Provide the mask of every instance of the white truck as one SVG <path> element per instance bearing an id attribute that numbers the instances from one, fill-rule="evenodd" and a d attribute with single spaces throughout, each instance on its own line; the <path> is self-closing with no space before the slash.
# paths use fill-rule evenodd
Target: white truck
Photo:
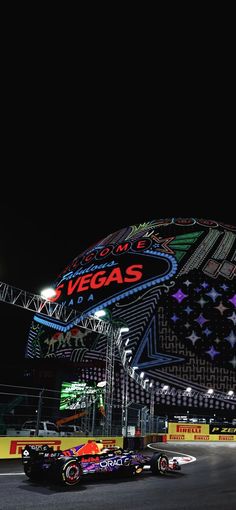
<path id="1" fill-rule="evenodd" d="M 36 436 L 37 421 L 31 421 L 26 421 L 19 430 L 12 428 L 8 428 L 7 431 L 7 435 L 10 436 Z M 38 436 L 45 437 L 49 436 L 51 437 L 55 436 L 59 436 L 59 431 L 57 427 L 53 422 L 47 421 L 40 421 L 39 425 Z"/>

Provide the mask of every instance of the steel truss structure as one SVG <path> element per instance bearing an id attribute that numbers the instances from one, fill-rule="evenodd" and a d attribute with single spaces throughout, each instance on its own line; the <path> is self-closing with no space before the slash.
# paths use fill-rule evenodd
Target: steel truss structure
<path id="1" fill-rule="evenodd" d="M 47 300 L 38 295 L 14 287 L 1 281 L 0 284 L 0 301 L 20 307 L 41 315 L 53 318 L 58 321 L 71 327 L 77 325 L 92 332 L 102 334 L 107 337 L 106 362 L 106 380 L 105 397 L 104 401 L 106 413 L 106 417 L 104 429 L 104 435 L 111 435 L 112 417 L 113 393 L 114 365 L 114 359 L 115 347 L 121 335 L 121 327 L 115 326 L 112 322 L 103 320 L 95 316 L 79 316 L 77 311 L 71 308 Z"/>
<path id="2" fill-rule="evenodd" d="M 68 324 L 71 327 L 78 324 L 82 327 L 89 330 L 109 336 L 112 334 L 113 328 L 111 323 L 102 320 L 94 316 L 79 316 L 77 311 L 72 308 L 64 306 L 60 304 L 49 301 L 42 297 L 24 290 L 19 289 L 0 281 L 0 301 L 17 306 L 42 315 L 55 319 L 60 322 Z"/>
<path id="3" fill-rule="evenodd" d="M 123 365 L 125 372 L 132 378 L 146 391 L 150 393 L 150 411 L 152 416 L 154 416 L 154 404 L 155 396 L 161 396 L 165 395 L 172 396 L 178 396 L 185 397 L 188 399 L 201 396 L 204 399 L 211 400 L 209 399 L 216 400 L 226 403 L 236 405 L 236 394 L 230 395 L 216 390 L 212 393 L 208 393 L 208 388 L 202 387 L 200 390 L 192 389 L 189 391 L 185 388 L 168 387 L 166 390 L 165 387 L 160 387 L 156 382 L 152 380 L 150 385 L 145 382 L 145 378 L 141 378 L 139 373 L 137 373 L 135 369 L 125 362 Z M 124 359 L 123 350 L 121 346 L 121 336 L 117 345 L 120 354 L 121 360 Z"/>

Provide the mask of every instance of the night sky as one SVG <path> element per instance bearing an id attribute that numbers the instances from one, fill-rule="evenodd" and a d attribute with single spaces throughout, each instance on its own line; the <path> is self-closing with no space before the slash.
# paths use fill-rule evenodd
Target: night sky
<path id="1" fill-rule="evenodd" d="M 235 224 L 235 194 L 233 186 L 222 185 L 222 181 L 204 183 L 204 172 L 196 179 L 195 174 L 189 173 L 186 178 L 168 176 L 168 171 L 158 173 L 155 180 L 149 175 L 143 175 L 143 180 L 133 172 L 126 179 L 114 171 L 111 182 L 103 177 L 101 171 L 95 183 L 93 179 L 86 181 L 84 177 L 76 184 L 63 183 L 56 189 L 41 186 L 40 191 L 22 194 L 14 201 L 4 196 L 0 206 L 1 220 L 0 280 L 13 286 L 39 294 L 42 289 L 51 285 L 63 268 L 82 251 L 107 235 L 125 226 L 165 217 L 195 217 L 219 220 L 231 224 Z M 6 359 L 23 360 L 26 341 L 33 313 L 8 304 L 0 303 L 1 329 L 1 364 Z"/>

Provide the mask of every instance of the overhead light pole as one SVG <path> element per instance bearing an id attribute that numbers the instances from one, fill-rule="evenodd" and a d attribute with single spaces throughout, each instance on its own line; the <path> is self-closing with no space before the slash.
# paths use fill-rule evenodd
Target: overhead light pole
<path id="1" fill-rule="evenodd" d="M 155 406 L 155 391 L 154 382 L 152 381 L 149 386 L 150 390 L 151 390 L 150 397 L 150 428 L 149 433 L 154 433 L 154 424 Z"/>
<path id="2" fill-rule="evenodd" d="M 106 381 L 105 394 L 105 414 L 104 435 L 111 436 L 112 426 L 112 413 L 113 401 L 114 379 L 114 372 L 115 350 L 117 343 L 123 341 L 121 337 L 123 332 L 129 331 L 128 326 L 122 321 L 112 320 L 112 315 L 110 311 L 106 309 L 107 310 L 106 314 L 108 322 L 110 327 L 110 331 L 107 337 L 106 360 L 105 377 Z M 126 351 L 125 360 L 128 353 Z M 102 320 L 105 321 L 106 317 Z"/>
<path id="3" fill-rule="evenodd" d="M 132 350 L 127 348 L 124 352 L 123 361 L 123 365 L 124 375 L 123 382 L 122 403 L 122 408 L 121 412 L 122 422 L 122 433 L 124 429 L 124 436 L 127 437 L 128 433 L 128 381 L 129 376 L 128 372 L 125 368 L 127 355 L 131 355 L 132 354 Z"/>

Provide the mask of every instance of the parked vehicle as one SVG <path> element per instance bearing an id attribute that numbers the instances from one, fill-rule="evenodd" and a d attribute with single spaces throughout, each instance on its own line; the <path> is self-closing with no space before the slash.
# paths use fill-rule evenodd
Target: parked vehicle
<path id="1" fill-rule="evenodd" d="M 85 434 L 81 428 L 79 426 L 71 424 L 64 424 L 66 425 L 61 425 L 59 428 L 59 432 L 60 436 L 84 436 Z"/>
<path id="2" fill-rule="evenodd" d="M 17 430 L 18 429 L 9 428 L 7 431 L 7 435 L 11 435 L 13 436 L 17 435 L 24 436 L 36 436 L 37 422 L 38 421 L 30 420 L 24 423 L 21 428 Z M 39 425 L 38 436 L 46 437 L 59 436 L 59 431 L 55 423 L 48 421 L 40 421 Z"/>

